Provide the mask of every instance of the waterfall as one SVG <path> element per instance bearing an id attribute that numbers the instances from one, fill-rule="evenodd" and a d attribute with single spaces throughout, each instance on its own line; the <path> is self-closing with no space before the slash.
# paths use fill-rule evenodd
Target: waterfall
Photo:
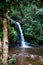
<path id="1" fill-rule="evenodd" d="M 25 42 L 24 41 L 24 38 L 22 30 L 19 22 L 16 22 L 17 26 L 18 25 L 21 37 L 21 41 Z"/>
<path id="2" fill-rule="evenodd" d="M 16 23 L 18 26 L 21 38 L 21 41 L 22 47 L 26 47 L 26 46 L 23 34 L 21 26 L 19 22 L 16 22 Z"/>
<path id="3" fill-rule="evenodd" d="M 13 23 L 17 25 L 19 29 L 21 40 L 22 47 L 29 48 L 31 47 L 29 45 L 28 47 L 25 43 L 25 42 L 22 30 L 20 23 L 15 21 L 16 20 L 11 19 L 11 16 L 8 16 L 8 15 L 10 11 L 9 10 L 6 14 L 7 18 L 12 22 L 10 23 Z"/>

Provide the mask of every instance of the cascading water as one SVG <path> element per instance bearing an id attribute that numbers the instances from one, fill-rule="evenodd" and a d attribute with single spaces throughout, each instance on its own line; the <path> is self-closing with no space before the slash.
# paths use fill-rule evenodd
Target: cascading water
<path id="1" fill-rule="evenodd" d="M 17 25 L 19 29 L 21 39 L 21 43 L 23 48 L 26 47 L 24 48 L 29 48 L 31 46 L 27 46 L 25 43 L 25 42 L 22 30 L 19 22 L 15 22 L 17 21 L 11 19 L 11 16 L 8 16 L 8 13 L 11 11 L 8 11 L 6 15 L 9 20 L 11 20 L 11 22 Z"/>
<path id="2" fill-rule="evenodd" d="M 21 41 L 22 47 L 27 47 L 25 43 L 25 42 L 22 30 L 19 22 L 16 22 L 17 26 L 18 25 L 21 38 Z"/>

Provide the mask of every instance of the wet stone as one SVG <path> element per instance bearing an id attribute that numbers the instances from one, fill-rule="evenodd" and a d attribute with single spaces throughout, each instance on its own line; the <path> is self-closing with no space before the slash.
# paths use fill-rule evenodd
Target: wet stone
<path id="1" fill-rule="evenodd" d="M 12 55 L 9 55 L 8 58 L 8 60 L 12 58 Z"/>

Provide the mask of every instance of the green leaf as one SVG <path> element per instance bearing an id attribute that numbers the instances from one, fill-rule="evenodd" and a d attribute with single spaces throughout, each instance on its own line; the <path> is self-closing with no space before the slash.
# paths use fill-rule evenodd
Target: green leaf
<path id="1" fill-rule="evenodd" d="M 6 2 L 10 2 L 12 0 L 6 0 Z"/>

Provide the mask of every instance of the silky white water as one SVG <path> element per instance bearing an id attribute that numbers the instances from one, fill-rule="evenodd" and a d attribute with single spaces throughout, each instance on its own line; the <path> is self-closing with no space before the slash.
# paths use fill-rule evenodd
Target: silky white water
<path id="1" fill-rule="evenodd" d="M 18 24 L 20 34 L 21 36 L 21 41 L 22 47 L 28 47 L 25 43 L 25 42 L 22 30 L 19 22 L 16 22 L 17 26 Z"/>
<path id="2" fill-rule="evenodd" d="M 10 22 L 13 23 L 17 25 L 18 25 L 19 30 L 21 38 L 21 43 L 22 47 L 29 48 L 31 47 L 29 45 L 28 47 L 25 43 L 25 42 L 22 30 L 20 23 L 15 21 L 16 20 L 11 19 L 11 15 L 9 18 L 8 13 L 10 12 L 9 10 L 6 14 L 7 18 L 12 21 Z"/>

